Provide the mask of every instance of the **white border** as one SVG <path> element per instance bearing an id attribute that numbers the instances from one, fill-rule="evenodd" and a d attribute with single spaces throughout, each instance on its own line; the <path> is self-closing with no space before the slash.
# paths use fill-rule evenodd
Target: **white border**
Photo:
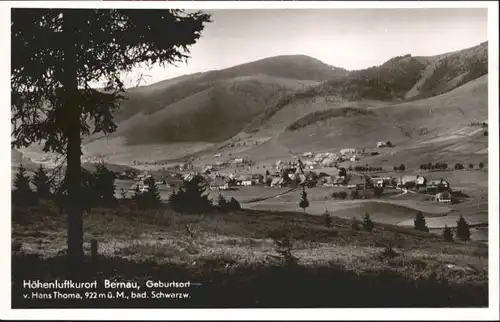
<path id="1" fill-rule="evenodd" d="M 10 21 L 10 7 L 96 8 L 173 8 L 196 9 L 229 9 L 342 8 L 488 8 L 489 74 L 489 163 L 489 255 L 490 307 L 486 309 L 258 309 L 226 309 L 222 310 L 210 309 L 178 309 L 166 311 L 159 309 L 98 309 L 18 310 L 11 310 L 10 287 L 11 276 L 10 255 L 10 179 L 11 174 L 9 154 L 4 151 L 10 151 L 10 128 L 7 124 L 11 118 L 7 108 L 10 104 L 10 50 L 1 51 L 1 97 L 3 104 L 1 120 L 7 125 L 0 128 L 3 133 L 0 137 L 4 148 L 0 158 L 4 173 L 2 177 L 1 194 L 6 211 L 0 216 L 0 233 L 4 240 L 0 245 L 1 256 L 7 259 L 6 264 L 0 266 L 0 301 L 1 319 L 58 319 L 62 320 L 77 319 L 99 320 L 110 319 L 138 320 L 146 318 L 154 320 L 174 319 L 178 320 L 193 319 L 205 320 L 210 319 L 224 320 L 237 319 L 267 319 L 272 320 L 285 319 L 296 320 L 303 319 L 330 320 L 334 319 L 347 320 L 363 319 L 382 320 L 499 320 L 499 202 L 499 175 L 498 171 L 499 155 L 498 73 L 499 67 L 498 54 L 498 2 L 482 2 L 478 1 L 450 2 L 446 1 L 426 2 L 417 1 L 379 2 L 297 2 L 265 1 L 260 2 L 222 1 L 218 2 L 172 1 L 161 2 L 101 1 L 28 1 L 24 2 L 18 1 L 6 2 L 1 1 L 0 6 L 0 21 Z M 0 36 L 6 49 L 10 43 L 10 28 L 8 22 L 0 25 Z"/>

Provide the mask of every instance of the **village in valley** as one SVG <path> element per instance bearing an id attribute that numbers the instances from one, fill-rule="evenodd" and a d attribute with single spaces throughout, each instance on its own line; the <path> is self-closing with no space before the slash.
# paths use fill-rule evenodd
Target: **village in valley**
<path id="1" fill-rule="evenodd" d="M 372 156 L 391 155 L 395 145 L 389 141 L 382 141 L 370 148 L 344 148 L 334 152 L 318 152 L 308 151 L 297 154 L 288 159 L 280 159 L 273 162 L 261 163 L 230 153 L 217 153 L 212 156 L 214 162 L 206 164 L 196 163 L 195 157 L 174 165 L 164 161 L 132 161 L 133 170 L 127 170 L 117 174 L 117 198 L 131 196 L 135 193 L 149 191 L 148 179 L 153 178 L 158 186 L 163 199 L 168 200 L 172 194 L 195 176 L 202 178 L 208 194 L 215 204 L 220 195 L 238 200 L 243 207 L 272 210 L 283 209 L 294 211 L 299 209 L 297 193 L 306 188 L 309 193 L 309 197 L 317 207 L 310 209 L 312 213 L 328 212 L 328 208 L 335 208 L 343 202 L 355 203 L 369 201 L 403 205 L 408 202 L 412 209 L 421 207 L 430 217 L 437 217 L 445 220 L 434 225 L 435 233 L 440 233 L 447 216 L 453 206 L 466 201 L 468 196 L 453 186 L 454 172 L 468 171 L 486 171 L 484 163 L 468 164 L 439 162 L 423 164 L 416 168 L 411 168 L 407 165 L 384 166 L 367 164 L 362 161 Z M 399 220 L 391 219 L 388 223 L 414 224 L 403 216 Z M 355 212 L 348 216 L 363 216 Z M 385 221 L 374 216 L 375 220 Z M 290 197 L 295 194 L 297 200 Z"/>

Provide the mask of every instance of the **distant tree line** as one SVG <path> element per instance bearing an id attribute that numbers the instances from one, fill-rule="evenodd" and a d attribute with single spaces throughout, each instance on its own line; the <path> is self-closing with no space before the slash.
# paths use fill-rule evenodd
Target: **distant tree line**
<path id="1" fill-rule="evenodd" d="M 16 174 L 14 181 L 14 188 L 12 192 L 12 200 L 14 205 L 23 206 L 31 206 L 44 199 L 54 201 L 59 207 L 61 211 L 65 208 L 67 200 L 66 183 L 64 179 L 59 185 L 47 174 L 47 170 L 41 166 L 37 170 L 31 179 L 28 175 L 26 169 L 21 165 Z M 234 197 L 226 201 L 221 195 L 215 204 L 206 195 L 207 187 L 203 177 L 196 174 L 190 181 L 184 181 L 184 185 L 170 195 L 169 203 L 175 211 L 186 213 L 199 213 L 217 210 L 225 212 L 242 209 L 239 203 Z M 115 196 L 116 189 L 115 182 L 117 175 L 106 168 L 105 164 L 98 164 L 94 173 L 82 168 L 82 200 L 85 205 L 85 210 L 89 211 L 93 208 L 110 208 L 118 206 L 118 202 Z M 138 185 L 129 199 L 126 191 L 122 190 L 120 194 L 123 200 L 131 200 L 138 209 L 159 209 L 163 204 L 157 183 L 153 177 L 148 177 L 144 183 L 148 188 L 141 192 Z M 33 190 L 31 185 L 35 186 Z"/>
<path id="2" fill-rule="evenodd" d="M 383 171 L 383 168 L 381 167 L 370 166 L 366 165 L 367 166 L 354 166 L 356 167 L 349 166 L 348 169 L 349 171 L 364 172 L 378 172 Z"/>

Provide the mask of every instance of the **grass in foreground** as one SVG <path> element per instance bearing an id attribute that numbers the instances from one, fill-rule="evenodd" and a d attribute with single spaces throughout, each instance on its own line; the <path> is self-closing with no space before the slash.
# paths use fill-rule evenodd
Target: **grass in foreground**
<path id="1" fill-rule="evenodd" d="M 87 279 L 158 280 L 190 280 L 204 285 L 189 289 L 191 296 L 188 300 L 110 301 L 23 301 L 20 295 L 20 283 L 25 279 L 53 280 L 67 275 L 63 258 L 65 246 L 65 218 L 55 214 L 50 204 L 28 208 L 14 208 L 13 238 L 19 246 L 13 257 L 13 278 L 14 306 L 108 306 L 249 307 L 411 307 L 488 306 L 487 263 L 487 246 L 480 243 L 445 243 L 440 236 L 388 225 L 377 224 L 373 234 L 351 229 L 351 221 L 333 217 L 331 227 L 327 228 L 322 217 L 290 212 L 244 211 L 198 215 L 182 215 L 167 209 L 152 211 L 138 211 L 125 204 L 114 210 L 97 209 L 85 216 L 86 248 L 93 237 L 99 241 L 100 260 L 95 264 L 87 263 L 81 277 Z M 291 242 L 290 253 L 299 260 L 296 265 L 288 265 L 278 251 L 277 242 L 283 241 L 285 235 Z"/>

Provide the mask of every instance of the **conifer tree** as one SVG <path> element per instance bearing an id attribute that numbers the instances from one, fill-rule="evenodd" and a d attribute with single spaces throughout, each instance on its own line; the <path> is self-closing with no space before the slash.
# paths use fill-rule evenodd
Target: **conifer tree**
<path id="1" fill-rule="evenodd" d="M 12 193 L 13 202 L 19 205 L 30 205 L 33 200 L 33 192 L 31 189 L 29 176 L 27 175 L 26 168 L 21 164 L 16 174 L 14 181 L 14 190 Z"/>
<path id="2" fill-rule="evenodd" d="M 108 170 L 106 166 L 102 162 L 96 166 L 96 171 L 94 175 L 95 179 L 94 183 L 95 185 L 94 193 L 95 195 L 97 205 L 105 207 L 113 206 L 116 200 L 115 197 L 115 188 L 116 190 L 115 182 L 116 176 L 112 171 Z"/>
<path id="3" fill-rule="evenodd" d="M 121 79 L 122 73 L 131 72 L 137 67 L 173 64 L 188 61 L 190 47 L 198 41 L 206 23 L 210 22 L 210 15 L 200 12 L 188 13 L 180 10 L 81 9 L 51 8 L 13 8 L 11 12 L 11 119 L 13 126 L 13 148 L 26 147 L 36 143 L 43 143 L 45 151 L 52 151 L 66 156 L 66 183 L 68 222 L 68 263 L 76 270 L 83 261 L 83 213 L 85 205 L 82 190 L 81 152 L 82 136 L 98 133 L 111 133 L 117 130 L 113 118 L 124 97 L 125 86 Z M 96 83 L 103 84 L 103 90 L 94 89 Z"/>
<path id="4" fill-rule="evenodd" d="M 32 182 L 36 187 L 36 193 L 38 198 L 41 199 L 50 199 L 52 195 L 52 181 L 48 176 L 46 171 L 41 164 L 40 166 L 34 174 L 33 179 L 32 177 Z"/>
<path id="5" fill-rule="evenodd" d="M 331 228 L 332 226 L 332 219 L 330 214 L 326 208 L 325 211 L 323 215 L 325 225 L 327 228 Z"/>
<path id="6" fill-rule="evenodd" d="M 162 202 L 161 203 L 161 198 L 159 190 L 157 185 L 153 177 L 148 177 L 144 182 L 148 189 L 138 195 L 137 199 L 136 199 L 139 207 L 145 209 L 155 209 L 160 207 Z"/>
<path id="7" fill-rule="evenodd" d="M 241 208 L 241 206 L 239 202 L 233 197 L 232 197 L 229 203 L 230 209 L 233 210 L 240 210 Z"/>
<path id="8" fill-rule="evenodd" d="M 469 225 L 462 215 L 460 215 L 460 217 L 458 221 L 457 222 L 456 234 L 459 239 L 463 241 L 468 241 L 470 240 L 470 236 L 471 234 Z"/>
<path id="9" fill-rule="evenodd" d="M 309 206 L 309 202 L 307 198 L 307 193 L 304 186 L 303 187 L 301 195 L 301 198 L 299 202 L 299 207 L 303 209 L 304 213 L 305 213 L 306 208 L 310 207 Z"/>
<path id="10" fill-rule="evenodd" d="M 375 225 L 374 226 L 374 222 L 372 221 L 368 212 L 366 212 L 363 218 L 363 222 L 362 225 L 364 230 L 369 232 L 372 233 Z"/>
<path id="11" fill-rule="evenodd" d="M 416 216 L 415 220 L 414 221 L 414 229 L 419 231 L 428 232 L 429 232 L 424 215 L 419 211 Z"/>

